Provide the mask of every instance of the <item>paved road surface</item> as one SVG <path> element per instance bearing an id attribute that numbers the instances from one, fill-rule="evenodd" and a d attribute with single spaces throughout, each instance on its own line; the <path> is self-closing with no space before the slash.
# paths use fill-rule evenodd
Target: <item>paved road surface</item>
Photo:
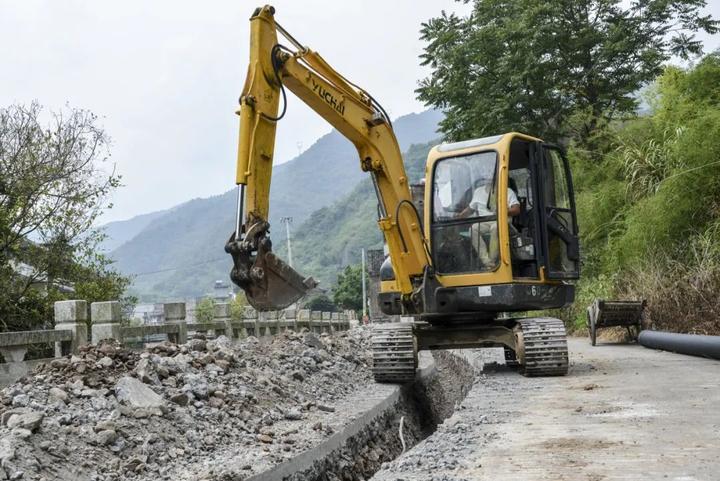
<path id="1" fill-rule="evenodd" d="M 468 480 L 517 481 L 576 481 L 637 480 L 720 481 L 720 362 L 646 349 L 636 345 L 601 344 L 594 348 L 584 339 L 570 339 L 571 371 L 566 378 L 527 379 L 503 366 L 487 366 L 459 410 L 430 437 L 378 473 L 373 479 L 379 481 L 401 480 L 452 481 Z M 477 363 L 496 355 L 497 350 L 479 350 L 466 353 Z"/>

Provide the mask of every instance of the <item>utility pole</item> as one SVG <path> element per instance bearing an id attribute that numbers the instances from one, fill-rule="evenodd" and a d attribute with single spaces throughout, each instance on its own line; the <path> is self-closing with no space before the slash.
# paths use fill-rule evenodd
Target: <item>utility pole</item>
<path id="1" fill-rule="evenodd" d="M 367 315 L 367 310 L 366 287 L 366 263 L 365 250 L 363 247 L 361 250 L 361 259 L 362 281 L 362 311 L 363 319 L 365 319 Z"/>
<path id="2" fill-rule="evenodd" d="M 287 250 L 288 252 L 288 263 L 290 267 L 293 267 L 290 231 L 290 225 L 293 219 L 292 217 L 282 217 L 280 221 L 286 225 Z"/>

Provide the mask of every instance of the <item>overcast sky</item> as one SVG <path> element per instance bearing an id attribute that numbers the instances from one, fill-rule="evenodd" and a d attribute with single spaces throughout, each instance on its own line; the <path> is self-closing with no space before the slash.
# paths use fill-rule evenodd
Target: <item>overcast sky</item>
<path id="1" fill-rule="evenodd" d="M 234 186 L 234 171 L 238 120 L 234 112 L 247 68 L 250 14 L 263 0 L 253 1 L 70 1 L 0 0 L 0 104 L 36 101 L 55 110 L 67 103 L 97 112 L 113 141 L 111 159 L 123 177 L 124 186 L 113 196 L 114 207 L 102 221 L 117 220 L 175 205 L 191 198 L 219 194 Z M 450 0 L 374 0 L 370 1 L 276 0 L 276 19 L 295 37 L 324 56 L 336 69 L 372 93 L 394 117 L 424 109 L 413 94 L 418 80 L 426 74 L 417 61 L 423 45 L 418 39 L 419 24 L 443 10 L 466 11 L 468 7 Z M 304 150 L 331 127 L 291 95 L 287 114 L 278 127 L 276 162 L 285 162 L 298 154 L 298 144 Z"/>
<path id="2" fill-rule="evenodd" d="M 233 186 L 237 128 L 235 110 L 247 67 L 250 13 L 262 2 L 231 0 L 205 2 L 124 0 L 108 1 L 0 0 L 0 105 L 36 100 L 54 110 L 66 104 L 89 109 L 98 114 L 113 140 L 111 159 L 126 184 L 113 197 L 114 207 L 102 221 L 125 219 L 137 214 L 167 208 L 192 198 L 220 194 Z M 470 7 L 451 0 L 365 0 L 361 1 L 275 0 L 276 19 L 300 41 L 322 54 L 337 70 L 372 93 L 394 117 L 424 109 L 414 96 L 417 81 L 428 73 L 417 61 L 424 45 L 418 39 L 419 24 L 444 10 L 466 13 Z M 290 94 L 288 112 L 279 127 L 275 162 L 286 162 L 331 128 Z M 720 18 L 720 1 L 712 0 L 708 10 Z M 710 49 L 719 47 L 717 37 L 707 41 Z"/>

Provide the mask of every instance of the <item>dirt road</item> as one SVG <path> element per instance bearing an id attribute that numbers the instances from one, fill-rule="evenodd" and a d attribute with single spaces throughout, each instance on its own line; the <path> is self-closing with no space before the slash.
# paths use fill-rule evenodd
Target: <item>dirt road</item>
<path id="1" fill-rule="evenodd" d="M 437 432 L 375 475 L 374 480 L 415 480 L 438 481 L 483 480 L 504 481 L 560 480 L 575 481 L 636 480 L 720 481 L 720 362 L 645 349 L 641 346 L 602 344 L 592 348 L 585 339 L 570 339 L 571 371 L 566 378 L 527 379 L 503 366 L 486 365 L 471 392 L 453 416 L 440 426 Z M 486 362 L 498 354 L 496 349 L 467 352 L 476 363 Z"/>

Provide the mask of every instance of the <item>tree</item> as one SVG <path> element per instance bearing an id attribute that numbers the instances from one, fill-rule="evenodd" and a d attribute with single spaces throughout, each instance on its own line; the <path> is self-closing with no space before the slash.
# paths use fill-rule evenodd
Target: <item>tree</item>
<path id="1" fill-rule="evenodd" d="M 303 304 L 303 308 L 318 311 L 333 312 L 337 310 L 337 306 L 333 302 L 328 296 L 324 294 L 320 294 L 313 297 L 309 299 Z"/>
<path id="2" fill-rule="evenodd" d="M 243 321 L 245 314 L 245 309 L 248 304 L 247 300 L 243 292 L 238 292 L 230 304 L 230 316 L 233 321 Z"/>
<path id="3" fill-rule="evenodd" d="M 196 308 L 195 315 L 197 322 L 202 323 L 207 323 L 212 322 L 215 316 L 215 303 L 213 299 L 209 298 L 204 298 L 198 304 Z"/>
<path id="4" fill-rule="evenodd" d="M 85 300 L 89 303 L 99 301 L 116 300 L 120 301 L 123 320 L 128 322 L 132 317 L 133 311 L 137 302 L 137 297 L 128 294 L 127 290 L 131 283 L 131 278 L 122 275 L 112 268 L 112 261 L 105 256 L 96 252 L 85 254 L 82 264 L 73 264 L 72 269 L 66 275 L 75 280 L 74 285 L 75 292 L 73 297 Z"/>
<path id="5" fill-rule="evenodd" d="M 333 290 L 333 297 L 335 304 L 345 309 L 352 309 L 358 311 L 362 310 L 362 268 L 359 264 L 355 266 L 347 266 L 342 274 L 339 273 L 336 286 Z"/>
<path id="6" fill-rule="evenodd" d="M 75 285 L 77 295 L 87 295 L 87 301 L 118 299 L 130 281 L 112 269 L 109 261 L 94 252 L 103 235 L 93 228 L 93 223 L 104 210 L 110 207 L 108 196 L 120 183 L 120 176 L 102 169 L 109 156 L 107 134 L 98 124 L 96 116 L 86 110 L 72 109 L 46 114 L 36 102 L 29 106 L 15 105 L 0 109 L 0 321 L 2 330 L 28 329 L 52 319 L 52 302 L 68 296 L 64 287 Z M 50 120 L 47 125 L 42 122 L 46 118 Z"/>
<path id="7" fill-rule="evenodd" d="M 664 63 L 675 55 L 685 60 L 702 53 L 702 44 L 693 36 L 697 32 L 717 33 L 720 24 L 709 15 L 703 16 L 698 12 L 705 6 L 705 0 L 636 0 L 628 7 L 623 7 L 620 0 L 474 0 L 473 12 L 466 18 L 444 13 L 422 25 L 421 39 L 428 43 L 420 59 L 432 69 L 430 76 L 421 81 L 417 92 L 420 100 L 445 111 L 446 117 L 440 125 L 448 139 L 455 140 L 518 130 L 553 139 L 572 138 L 592 148 L 592 136 L 599 125 L 635 111 L 637 104 L 636 93 L 640 88 L 660 74 Z"/>

